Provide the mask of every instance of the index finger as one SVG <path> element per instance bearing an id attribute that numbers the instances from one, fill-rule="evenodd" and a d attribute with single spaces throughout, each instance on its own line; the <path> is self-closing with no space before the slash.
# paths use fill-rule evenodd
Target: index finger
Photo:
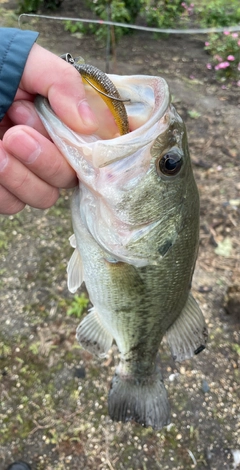
<path id="1" fill-rule="evenodd" d="M 84 87 L 80 75 L 76 69 L 71 65 L 57 56 L 38 45 L 34 44 L 29 54 L 24 70 L 20 84 L 20 88 L 25 91 L 32 94 L 40 94 L 48 98 L 51 105 L 54 111 L 63 122 L 75 131 L 82 132 L 88 134 L 93 133 L 98 127 L 98 122 L 86 99 Z"/>

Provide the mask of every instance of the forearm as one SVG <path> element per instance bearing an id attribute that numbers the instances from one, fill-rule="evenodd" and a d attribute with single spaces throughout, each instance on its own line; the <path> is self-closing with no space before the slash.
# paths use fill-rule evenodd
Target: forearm
<path id="1" fill-rule="evenodd" d="M 0 28 L 0 121 L 1 121 L 11 105 L 13 101 L 21 79 L 28 56 L 31 49 L 38 36 L 37 32 L 20 30 L 11 28 Z"/>

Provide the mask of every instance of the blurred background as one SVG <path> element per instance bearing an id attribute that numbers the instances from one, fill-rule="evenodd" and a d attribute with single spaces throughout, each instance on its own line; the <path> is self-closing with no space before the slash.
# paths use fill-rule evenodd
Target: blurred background
<path id="1" fill-rule="evenodd" d="M 39 31 L 38 43 L 59 55 L 68 52 L 109 73 L 157 75 L 165 78 L 170 86 L 173 104 L 186 123 L 193 168 L 201 198 L 201 222 L 199 255 L 193 281 L 193 292 L 201 307 L 209 328 L 209 347 L 197 357 L 179 364 L 174 363 L 166 344 L 162 344 L 160 352 L 161 366 L 172 409 L 172 423 L 159 432 L 133 424 L 113 423 L 107 415 L 107 394 L 117 359 L 117 350 L 114 346 L 105 360 L 98 360 L 77 345 L 75 331 L 81 317 L 86 313 L 89 302 L 84 289 L 73 295 L 67 291 L 66 267 L 72 251 L 68 239 L 72 232 L 69 204 L 72 191 L 63 191 L 55 206 L 45 211 L 27 208 L 17 215 L 8 217 L 0 216 L 0 391 L 1 397 L 0 420 L 0 469 L 4 470 L 9 463 L 20 458 L 29 462 L 34 470 L 84 469 L 89 470 L 154 470 L 181 469 L 216 470 L 240 468 L 240 214 L 240 32 L 229 27 L 240 23 L 240 0 L 198 0 L 193 3 L 176 0 L 111 0 L 80 1 L 54 0 L 0 0 L 0 26 L 18 27 L 18 15 L 23 12 L 68 18 L 64 20 L 29 17 L 21 18 L 21 28 Z M 106 20 L 145 27 L 182 29 L 178 34 L 160 33 L 69 20 L 69 18 Z M 187 29 L 223 27 L 224 32 L 184 34 Z"/>

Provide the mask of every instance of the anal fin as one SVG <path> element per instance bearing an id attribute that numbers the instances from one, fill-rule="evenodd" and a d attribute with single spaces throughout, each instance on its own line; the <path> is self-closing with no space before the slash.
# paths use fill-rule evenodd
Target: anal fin
<path id="1" fill-rule="evenodd" d="M 174 359 L 175 360 L 180 362 L 193 356 L 201 352 L 206 346 L 208 335 L 204 317 L 197 303 L 190 292 L 185 306 L 180 315 L 171 327 L 167 330 L 166 337 L 168 342 Z"/>
<path id="2" fill-rule="evenodd" d="M 106 329 L 102 324 L 98 314 L 95 308 L 93 307 L 88 314 L 82 321 L 78 327 L 76 333 L 77 339 L 82 347 L 92 353 L 100 357 L 104 357 L 107 353 L 111 346 L 113 341 L 113 337 Z"/>

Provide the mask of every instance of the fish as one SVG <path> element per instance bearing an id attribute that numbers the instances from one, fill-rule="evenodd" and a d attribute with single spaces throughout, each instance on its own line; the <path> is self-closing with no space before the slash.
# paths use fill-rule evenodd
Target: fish
<path id="1" fill-rule="evenodd" d="M 192 278 L 197 257 L 199 240 L 199 196 L 191 164 L 185 125 L 171 102 L 168 85 L 162 77 L 142 75 L 125 76 L 109 74 L 109 78 L 117 89 L 126 109 L 130 131 L 121 136 L 114 118 L 107 131 L 104 118 L 110 110 L 103 108 L 97 91 L 86 85 L 86 93 L 93 109 L 100 107 L 101 125 L 95 135 L 82 135 L 71 130 L 55 115 L 47 99 L 40 96 L 36 98 L 35 105 L 38 113 L 51 138 L 77 174 L 80 183 L 72 197 L 71 209 L 74 234 L 70 238 L 70 243 L 74 250 L 67 268 L 69 290 L 74 293 L 85 282 L 92 307 L 78 326 L 76 336 L 81 346 L 101 358 L 105 357 L 114 342 L 119 350 L 119 362 L 112 380 L 108 396 L 108 411 L 112 420 L 126 422 L 131 421 L 158 431 L 171 422 L 170 406 L 159 363 L 159 348 L 165 336 L 175 361 L 182 361 L 200 353 L 207 345 L 207 328 L 203 314 L 191 291 Z"/>

